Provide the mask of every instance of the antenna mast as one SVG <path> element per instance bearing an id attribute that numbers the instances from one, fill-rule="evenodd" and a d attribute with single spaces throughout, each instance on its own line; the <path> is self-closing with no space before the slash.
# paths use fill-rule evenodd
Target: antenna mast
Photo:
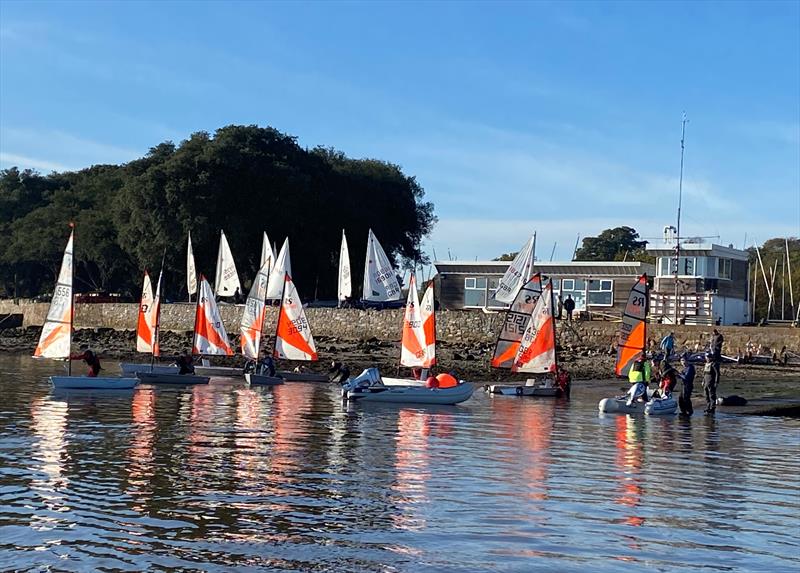
<path id="1" fill-rule="evenodd" d="M 682 200 L 682 184 L 684 164 L 684 153 L 685 147 L 684 143 L 685 137 L 685 126 L 688 120 L 684 111 L 682 119 L 681 151 L 679 185 L 679 198 L 677 214 L 676 240 L 675 253 L 675 266 L 674 270 L 675 284 L 675 299 L 674 324 L 677 325 L 679 320 L 679 282 L 680 252 L 680 242 L 681 236 L 680 231 L 680 227 Z"/>

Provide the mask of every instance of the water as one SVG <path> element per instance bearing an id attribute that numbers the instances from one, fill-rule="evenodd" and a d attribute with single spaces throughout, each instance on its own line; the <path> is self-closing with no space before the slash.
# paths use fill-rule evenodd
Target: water
<path id="1" fill-rule="evenodd" d="M 657 419 L 597 416 L 596 404 L 602 393 L 578 386 L 571 402 L 477 395 L 461 407 L 342 406 L 336 387 L 293 382 L 273 389 L 214 384 L 185 389 L 142 387 L 132 392 L 74 392 L 54 395 L 45 379 L 55 366 L 0 354 L 0 569 L 39 571 L 223 570 L 228 571 L 633 571 L 787 571 L 800 569 L 800 460 L 800 420 L 729 416 Z"/>

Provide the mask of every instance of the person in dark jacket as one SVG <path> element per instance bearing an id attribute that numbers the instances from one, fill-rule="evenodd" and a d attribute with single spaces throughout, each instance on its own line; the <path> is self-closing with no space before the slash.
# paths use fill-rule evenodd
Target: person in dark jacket
<path id="1" fill-rule="evenodd" d="M 713 356 L 708 352 L 705 357 L 705 362 L 703 372 L 703 379 L 702 383 L 706 400 L 706 408 L 704 412 L 707 414 L 713 414 L 715 410 L 717 398 L 716 389 L 717 391 L 717 372 L 713 360 Z"/>
<path id="2" fill-rule="evenodd" d="M 568 321 L 572 321 L 572 314 L 575 308 L 575 302 L 572 298 L 571 295 L 567 295 L 567 299 L 563 301 L 563 308 L 567 313 Z"/>
<path id="3" fill-rule="evenodd" d="M 712 355 L 712 360 L 716 373 L 716 382 L 719 384 L 721 372 L 722 348 L 723 348 L 724 338 L 722 334 L 715 328 L 712 332 L 710 343 L 710 351 Z"/>
<path id="4" fill-rule="evenodd" d="M 102 368 L 99 359 L 93 351 L 86 345 L 82 345 L 80 349 L 82 353 L 70 356 L 70 359 L 77 360 L 82 360 L 87 364 L 88 368 L 87 377 L 97 377 Z"/>
<path id="5" fill-rule="evenodd" d="M 191 354 L 188 350 L 184 350 L 183 354 L 179 356 L 176 360 L 176 364 L 179 368 L 179 374 L 183 375 L 188 374 L 194 374 L 195 371 L 194 368 L 193 358 Z"/>
<path id="6" fill-rule="evenodd" d="M 350 376 L 350 372 L 349 368 L 345 365 L 339 362 L 333 361 L 329 373 L 329 380 L 332 382 L 336 382 L 342 384 L 348 380 Z"/>
<path id="7" fill-rule="evenodd" d="M 682 381 L 682 386 L 681 393 L 678 400 L 680 410 L 682 414 L 691 416 L 693 412 L 693 406 L 691 401 L 691 397 L 693 390 L 694 379 L 696 374 L 694 365 L 689 362 L 687 356 L 681 357 L 681 364 L 683 368 L 682 372 L 677 375 Z"/>

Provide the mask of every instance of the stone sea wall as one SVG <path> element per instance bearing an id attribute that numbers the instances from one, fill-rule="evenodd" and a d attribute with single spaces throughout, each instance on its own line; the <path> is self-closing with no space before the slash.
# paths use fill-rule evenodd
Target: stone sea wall
<path id="1" fill-rule="evenodd" d="M 319 308 L 306 308 L 306 314 L 315 336 L 357 341 L 375 339 L 386 341 L 398 341 L 403 310 L 366 310 Z M 442 311 L 437 314 L 437 336 L 440 341 L 453 343 L 492 344 L 505 314 L 476 311 Z M 745 349 L 748 342 L 763 349 L 779 350 L 784 346 L 794 352 L 800 352 L 800 329 L 783 327 L 719 327 L 725 338 L 725 353 L 732 354 Z M 75 329 L 95 329 L 134 330 L 137 318 L 138 305 L 133 303 L 123 304 L 77 304 L 75 312 Z M 559 327 L 559 338 L 563 344 L 606 350 L 613 344 L 619 324 L 614 322 L 591 321 L 573 323 L 573 328 Z M 712 328 L 704 326 L 673 326 L 653 324 L 649 326 L 649 338 L 657 341 L 670 330 L 674 331 L 678 348 L 702 348 L 707 342 Z M 187 303 L 163 304 L 161 322 L 163 330 L 183 333 L 193 329 L 195 305 Z M 49 305 L 45 303 L 14 303 L 14 301 L 0 301 L 0 314 L 23 314 L 23 327 L 35 327 L 43 324 Z M 237 334 L 243 306 L 220 304 L 220 311 L 229 333 Z M 270 307 L 268 311 L 266 331 L 273 330 L 278 307 Z"/>

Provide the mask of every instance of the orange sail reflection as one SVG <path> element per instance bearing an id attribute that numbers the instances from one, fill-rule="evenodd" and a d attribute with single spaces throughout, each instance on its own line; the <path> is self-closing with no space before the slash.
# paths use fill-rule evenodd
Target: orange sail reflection
<path id="1" fill-rule="evenodd" d="M 398 412 L 398 428 L 396 437 L 395 464 L 396 478 L 391 488 L 398 496 L 398 506 L 399 512 L 392 515 L 392 520 L 396 528 L 408 531 L 418 531 L 425 528 L 426 522 L 424 514 L 417 510 L 423 508 L 428 502 L 427 484 L 430 479 L 428 444 L 430 433 L 430 414 L 420 410 L 402 409 Z"/>
<path id="2" fill-rule="evenodd" d="M 137 499 L 144 498 L 145 503 L 152 495 L 152 490 L 149 483 L 154 474 L 154 445 L 156 430 L 155 410 L 156 394 L 154 388 L 140 388 L 135 391 L 132 400 L 132 427 L 133 435 L 128 453 L 130 460 L 128 467 L 128 479 L 130 487 L 130 494 Z M 133 506 L 138 510 L 144 510 L 144 506 Z"/>
<path id="3" fill-rule="evenodd" d="M 618 469 L 619 489 L 619 496 L 615 499 L 617 503 L 633 510 L 640 505 L 643 490 L 641 484 L 641 472 L 643 461 L 643 446 L 640 433 L 641 429 L 638 425 L 642 422 L 631 416 L 616 416 L 615 446 L 617 451 L 616 464 Z M 644 525 L 645 519 L 633 514 L 625 517 L 625 523 L 634 526 Z"/>

